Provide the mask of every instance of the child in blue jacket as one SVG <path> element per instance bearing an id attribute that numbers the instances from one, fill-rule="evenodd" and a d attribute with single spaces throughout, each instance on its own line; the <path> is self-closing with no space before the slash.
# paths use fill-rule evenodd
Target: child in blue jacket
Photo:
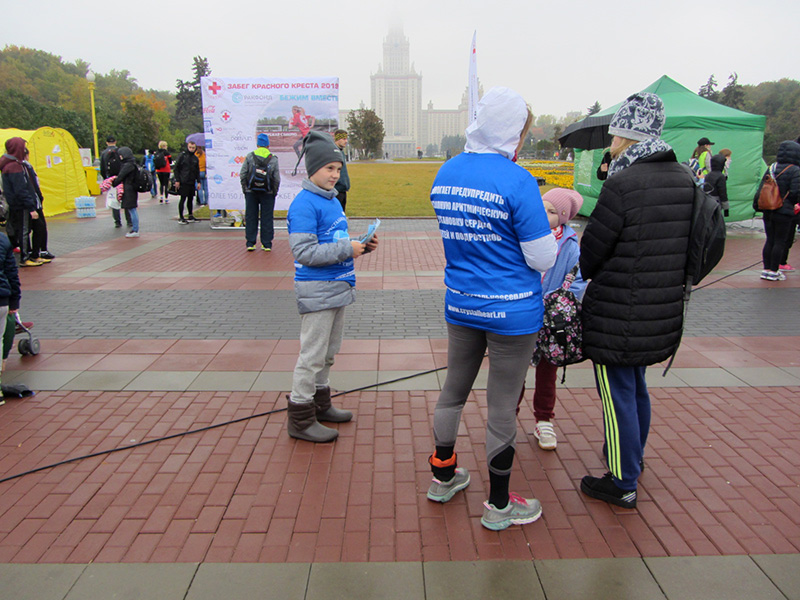
<path id="1" fill-rule="evenodd" d="M 550 225 L 557 240 L 558 252 L 555 264 L 544 273 L 542 283 L 543 296 L 562 286 L 566 277 L 579 261 L 580 249 L 577 234 L 567 223 L 576 216 L 582 205 L 584 199 L 577 191 L 563 188 L 554 188 L 543 195 L 543 201 Z M 557 445 L 557 437 L 552 423 L 556 398 L 557 367 L 542 358 L 536 367 L 535 378 L 535 389 L 533 399 L 534 415 L 537 422 L 534 432 L 540 448 L 547 450 L 555 450 Z M 578 271 L 576 278 L 569 288 L 579 300 L 582 297 L 586 284 Z"/>

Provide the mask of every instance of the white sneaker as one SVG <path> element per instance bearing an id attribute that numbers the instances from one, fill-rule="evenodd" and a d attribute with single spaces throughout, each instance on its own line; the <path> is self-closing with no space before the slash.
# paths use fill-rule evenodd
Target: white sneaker
<path id="1" fill-rule="evenodd" d="M 557 437 L 551 422 L 547 421 L 538 421 L 534 430 L 534 435 L 538 441 L 539 447 L 545 450 L 555 450 L 557 446 Z"/>
<path id="2" fill-rule="evenodd" d="M 138 232 L 131 231 L 126 234 L 125 237 L 130 238 L 136 238 L 140 237 Z"/>

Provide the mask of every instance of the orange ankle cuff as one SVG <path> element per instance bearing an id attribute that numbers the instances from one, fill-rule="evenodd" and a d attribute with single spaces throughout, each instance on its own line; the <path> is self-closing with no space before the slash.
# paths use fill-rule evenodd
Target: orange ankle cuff
<path id="1" fill-rule="evenodd" d="M 444 461 L 437 458 L 435 452 L 429 458 L 429 463 L 433 466 L 438 468 L 442 468 L 451 467 L 456 465 L 456 453 L 454 452 L 452 456 L 448 459 Z"/>

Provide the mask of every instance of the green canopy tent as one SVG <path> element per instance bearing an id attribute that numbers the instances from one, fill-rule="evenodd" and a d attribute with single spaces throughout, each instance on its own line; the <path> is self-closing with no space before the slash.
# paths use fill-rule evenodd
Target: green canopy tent
<path id="1" fill-rule="evenodd" d="M 714 154 L 724 147 L 732 150 L 732 162 L 729 170 L 727 188 L 730 205 L 729 221 L 747 220 L 753 217 L 752 201 L 766 166 L 762 157 L 763 138 L 766 120 L 765 116 L 751 114 L 724 106 L 701 97 L 667 76 L 662 77 L 642 91 L 656 93 L 662 100 L 665 107 L 666 119 L 662 138 L 673 147 L 679 162 L 688 160 L 701 137 L 707 137 L 716 143 L 712 148 Z M 602 159 L 603 149 L 581 150 L 576 148 L 574 175 L 574 188 L 585 198 L 581 214 L 589 215 L 596 204 L 603 182 L 597 179 L 596 171 Z M 613 115 L 623 102 L 590 117 L 602 122 L 598 117 Z"/>

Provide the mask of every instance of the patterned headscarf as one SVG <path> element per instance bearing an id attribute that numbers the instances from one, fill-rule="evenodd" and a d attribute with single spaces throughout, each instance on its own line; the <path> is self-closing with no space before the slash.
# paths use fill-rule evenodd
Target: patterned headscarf
<path id="1" fill-rule="evenodd" d="M 661 137 L 665 119 L 664 106 L 662 101 L 655 93 L 641 92 L 630 96 L 618 110 L 612 119 L 609 126 L 609 134 L 637 141 L 644 141 L 648 139 Z"/>
<path id="2" fill-rule="evenodd" d="M 661 151 L 671 150 L 669 144 L 659 139 L 663 130 L 665 119 L 664 104 L 657 94 L 646 92 L 640 92 L 630 96 L 614 115 L 609 126 L 609 134 L 638 142 L 628 148 L 609 165 L 608 178 L 636 161 Z"/>

